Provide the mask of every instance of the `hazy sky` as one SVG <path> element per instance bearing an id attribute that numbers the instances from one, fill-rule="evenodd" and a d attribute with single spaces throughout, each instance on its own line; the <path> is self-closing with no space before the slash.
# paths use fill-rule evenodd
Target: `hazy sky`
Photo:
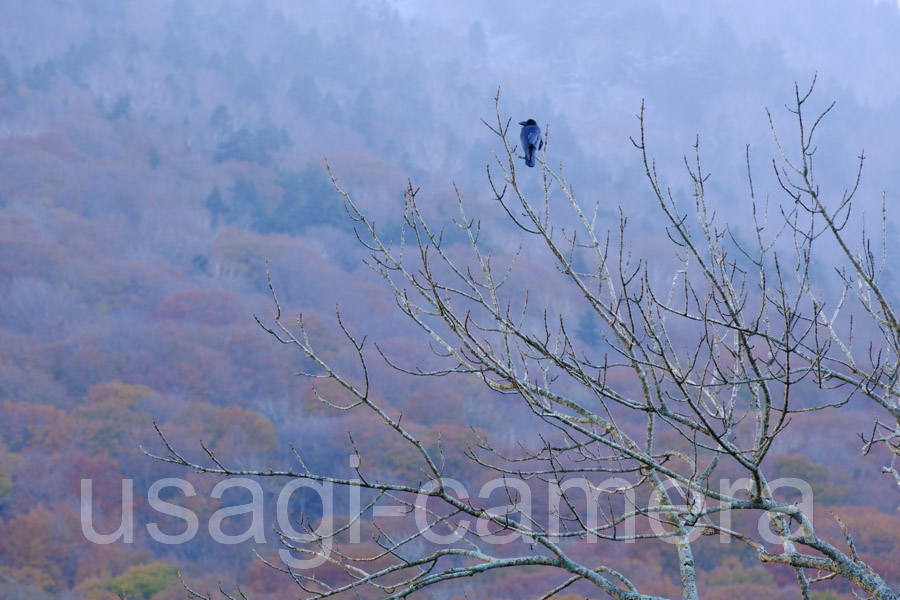
<path id="1" fill-rule="evenodd" d="M 883 191 L 899 173 L 893 158 L 900 151 L 891 132 L 895 127 L 900 97 L 900 12 L 896 2 L 825 0 L 738 2 L 569 2 L 553 5 L 500 2 L 425 3 L 408 0 L 388 2 L 422 34 L 416 41 L 424 57 L 431 57 L 435 77 L 454 60 L 488 109 L 493 87 L 502 86 L 504 108 L 517 119 L 532 116 L 556 129 L 569 131 L 597 170 L 609 177 L 635 165 L 628 137 L 636 133 L 635 114 L 645 99 L 653 143 L 664 172 L 681 169 L 680 157 L 700 134 L 710 168 L 720 172 L 719 181 L 741 177 L 745 144 L 751 144 L 753 155 L 768 161 L 774 151 L 764 108 L 771 107 L 780 127 L 789 128 L 783 105 L 792 99 L 794 81 L 805 87 L 818 72 L 818 84 L 811 108 L 819 110 L 835 99 L 837 106 L 822 128 L 822 141 L 835 147 L 820 153 L 822 174 L 852 172 L 854 159 L 861 148 L 867 149 L 866 182 Z M 462 128 L 479 126 L 469 104 L 462 101 L 453 116 Z M 558 143 L 553 149 L 562 157 L 570 152 Z M 477 46 L 483 30 L 484 46 Z"/>

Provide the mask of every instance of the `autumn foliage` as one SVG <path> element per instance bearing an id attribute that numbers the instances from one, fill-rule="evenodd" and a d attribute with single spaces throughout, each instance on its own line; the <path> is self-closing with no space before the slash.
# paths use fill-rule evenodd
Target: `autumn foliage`
<path id="1" fill-rule="evenodd" d="M 400 193 L 410 173 L 390 158 L 377 123 L 366 123 L 366 95 L 304 72 L 308 65 L 327 60 L 336 77 L 347 69 L 376 73 L 390 65 L 367 64 L 365 45 L 345 37 L 324 38 L 275 15 L 226 17 L 252 30 L 266 25 L 290 32 L 294 49 L 269 53 L 285 74 L 285 104 L 268 108 L 259 96 L 257 71 L 274 67 L 266 59 L 243 56 L 240 40 L 225 40 L 200 25 L 204 16 L 175 3 L 141 39 L 126 34 L 114 19 L 138 19 L 130 5 L 95 28 L 78 25 L 73 44 L 61 48 L 49 36 L 30 62 L 0 60 L 8 75 L 0 78 L 0 445 L 0 597 L 111 599 L 124 590 L 131 600 L 183 598 L 176 570 L 209 592 L 221 581 L 240 585 L 261 599 L 291 595 L 292 583 L 253 558 L 251 542 L 237 548 L 218 545 L 205 528 L 211 514 L 239 498 L 211 498 L 213 479 L 172 469 L 145 456 L 140 447 L 159 449 L 155 423 L 181 448 L 206 447 L 224 459 L 283 467 L 297 464 L 294 450 L 322 472 L 344 472 L 355 446 L 384 473 L 413 477 L 417 470 L 366 415 L 325 411 L 308 382 L 293 375 L 310 367 L 300 356 L 273 343 L 252 318 L 272 310 L 266 278 L 267 262 L 285 309 L 301 312 L 322 356 L 353 368 L 335 319 L 335 305 L 362 307 L 355 315 L 342 315 L 348 327 L 371 334 L 395 360 L 420 359 L 392 302 L 371 272 L 320 160 L 338 138 L 351 140 L 358 149 L 337 154 L 330 165 L 385 228 L 399 227 Z M 872 567 L 900 581 L 900 539 L 889 482 L 872 474 L 881 463 L 842 453 L 841 463 L 817 464 L 816 449 L 833 443 L 811 434 L 777 457 L 776 468 L 807 473 L 823 511 L 834 510 L 854 529 Z M 439 438 L 454 473 L 475 473 L 463 453 L 481 431 L 503 447 L 516 448 L 518 422 L 479 385 L 464 381 L 439 389 L 410 377 L 385 380 L 380 398 L 436 448 Z M 710 548 L 702 571 L 708 598 L 777 597 L 778 577 L 733 547 L 721 558 Z M 174 492 L 167 500 L 195 511 L 201 524 L 197 537 L 185 545 L 165 546 L 149 537 L 148 522 L 175 534 L 185 523 L 164 517 L 147 503 L 148 487 L 162 477 L 183 477 L 197 492 L 191 499 Z M 641 569 L 646 593 L 675 594 L 677 570 L 658 550 L 635 545 L 626 551 L 598 544 L 597 562 Z M 81 480 L 93 480 L 93 527 L 100 533 L 111 533 L 122 523 L 122 480 L 134 482 L 134 543 L 92 544 L 80 529 Z M 487 583 L 491 597 L 526 597 L 541 573 L 512 578 L 496 575 Z M 452 159 L 432 142 L 416 140 L 408 164 L 420 169 Z M 255 549 L 270 558 L 278 545 L 272 530 L 276 486 L 265 483 L 267 543 Z M 81 7 L 37 3 L 82 23 Z M 834 585 L 834 598 L 849 598 L 849 589 Z M 498 237 L 498 255 L 516 252 Z M 353 59 L 334 65 L 334 49 Z M 99 3 L 84 2 L 85 10 L 104 12 Z M 577 590 L 568 590 L 557 598 L 581 598 Z M 428 210 L 439 216 L 444 209 L 437 200 Z M 553 276 L 534 264 L 535 278 Z M 389 367 L 380 364 L 371 375 L 379 378 Z M 425 117 L 408 114 L 426 130 Z M 823 417 L 823 432 L 837 426 Z M 588 325 L 577 335 L 590 339 Z M 849 422 L 866 422 L 850 412 Z"/>

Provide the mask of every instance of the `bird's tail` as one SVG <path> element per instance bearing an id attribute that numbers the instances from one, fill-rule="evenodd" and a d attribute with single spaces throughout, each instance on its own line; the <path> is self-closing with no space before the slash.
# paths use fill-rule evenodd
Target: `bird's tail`
<path id="1" fill-rule="evenodd" d="M 526 151 L 525 156 L 525 162 L 528 167 L 534 167 L 535 165 L 534 154 L 533 150 L 529 149 L 529 151 Z"/>

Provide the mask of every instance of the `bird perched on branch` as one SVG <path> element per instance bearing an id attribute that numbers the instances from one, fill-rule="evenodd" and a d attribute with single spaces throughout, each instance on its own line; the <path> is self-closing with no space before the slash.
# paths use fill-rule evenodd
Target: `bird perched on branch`
<path id="1" fill-rule="evenodd" d="M 535 164 L 534 157 L 534 153 L 538 150 L 542 149 L 543 145 L 541 130 L 534 119 L 530 119 L 519 123 L 522 127 L 520 137 L 523 147 L 526 165 L 533 168 Z"/>

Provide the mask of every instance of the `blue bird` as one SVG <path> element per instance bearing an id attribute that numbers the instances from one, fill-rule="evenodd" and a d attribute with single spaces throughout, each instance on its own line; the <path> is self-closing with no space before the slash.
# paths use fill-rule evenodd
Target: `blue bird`
<path id="1" fill-rule="evenodd" d="M 533 168 L 535 164 L 534 157 L 534 153 L 538 150 L 542 149 L 543 145 L 541 130 L 534 119 L 530 119 L 519 123 L 522 127 L 520 137 L 523 147 L 526 165 Z"/>

